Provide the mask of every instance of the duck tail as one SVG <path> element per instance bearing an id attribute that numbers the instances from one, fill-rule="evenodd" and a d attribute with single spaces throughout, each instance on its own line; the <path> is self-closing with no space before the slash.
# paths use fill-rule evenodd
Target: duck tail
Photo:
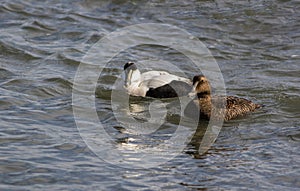
<path id="1" fill-rule="evenodd" d="M 259 109 L 265 107 L 265 105 L 263 104 L 256 104 L 255 107 L 255 109 Z"/>

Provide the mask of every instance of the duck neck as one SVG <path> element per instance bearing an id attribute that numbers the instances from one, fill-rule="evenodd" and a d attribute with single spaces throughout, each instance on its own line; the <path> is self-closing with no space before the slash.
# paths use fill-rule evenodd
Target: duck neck
<path id="1" fill-rule="evenodd" d="M 206 91 L 205 92 L 201 92 L 197 93 L 197 97 L 200 98 L 210 98 L 211 94 L 210 96 L 210 92 Z"/>

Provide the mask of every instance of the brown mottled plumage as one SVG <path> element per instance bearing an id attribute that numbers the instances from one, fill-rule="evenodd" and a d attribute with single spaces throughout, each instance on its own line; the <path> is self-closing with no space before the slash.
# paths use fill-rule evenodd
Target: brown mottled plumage
<path id="1" fill-rule="evenodd" d="M 202 76 L 195 76 L 193 80 L 194 90 L 197 94 L 197 99 L 193 100 L 187 107 L 185 113 L 188 114 L 194 113 L 193 109 L 200 108 L 200 118 L 211 119 L 209 118 L 213 117 L 217 119 L 222 119 L 222 118 L 226 121 L 237 117 L 242 116 L 257 109 L 261 107 L 261 106 L 250 101 L 246 99 L 232 96 L 220 97 L 222 96 L 216 97 L 211 97 L 211 89 L 208 81 L 206 77 L 201 75 Z"/>

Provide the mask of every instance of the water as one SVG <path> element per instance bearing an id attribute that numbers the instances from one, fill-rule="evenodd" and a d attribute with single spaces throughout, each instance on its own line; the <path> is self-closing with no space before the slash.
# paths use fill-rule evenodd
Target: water
<path id="1" fill-rule="evenodd" d="M 184 3 L 177 1 L 168 2 L 160 1 L 71 1 L 5 1 L 0 4 L 0 122 L 0 186 L 1 190 L 131 190 L 193 190 L 235 190 L 239 189 L 256 190 L 298 190 L 300 186 L 299 181 L 300 102 L 299 93 L 300 55 L 299 32 L 299 3 L 295 1 L 224 1 L 191 1 Z M 228 94 L 241 96 L 265 105 L 264 109 L 249 116 L 224 124 L 222 129 L 215 143 L 205 155 L 201 155 L 197 152 L 206 122 L 201 122 L 195 136 L 181 153 L 170 161 L 149 169 L 128 169 L 107 163 L 93 153 L 81 137 L 75 123 L 72 105 L 72 90 L 74 76 L 82 59 L 93 45 L 105 35 L 118 29 L 135 24 L 148 22 L 170 24 L 184 29 L 201 40 L 210 50 L 220 67 L 224 78 Z M 111 106 L 111 87 L 121 74 L 123 65 L 128 60 L 153 60 L 157 62 L 166 60 L 180 68 L 181 72 L 191 78 L 195 73 L 189 60 L 174 50 L 161 46 L 145 45 L 126 50 L 113 58 L 108 66 L 104 68 L 97 85 L 95 102 L 99 119 L 116 142 L 114 146 L 130 143 L 137 148 L 127 152 L 133 152 L 141 147 L 154 147 L 162 141 L 170 138 L 177 127 L 180 116 L 180 109 L 176 100 L 162 100 L 170 106 L 165 125 L 154 134 L 136 135 L 128 133 L 123 125 L 116 122 Z M 131 112 L 137 120 L 145 121 L 149 115 L 147 109 L 153 100 L 147 99 L 131 98 Z M 114 154 L 107 152 L 102 157 Z M 150 66 L 145 63 L 145 69 Z"/>

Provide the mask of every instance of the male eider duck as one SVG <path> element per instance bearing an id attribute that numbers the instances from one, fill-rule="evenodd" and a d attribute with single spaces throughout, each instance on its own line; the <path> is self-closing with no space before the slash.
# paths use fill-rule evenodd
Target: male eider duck
<path id="1" fill-rule="evenodd" d="M 246 115 L 247 113 L 252 112 L 257 109 L 261 107 L 261 105 L 256 104 L 246 99 L 233 96 L 228 96 L 224 97 L 220 96 L 216 96 L 212 97 L 211 94 L 211 89 L 208 81 L 206 77 L 202 75 L 193 77 L 193 92 L 198 94 L 195 100 L 189 103 L 185 110 L 185 114 L 190 115 L 196 113 L 192 109 L 200 109 L 200 118 L 209 119 L 213 116 L 217 119 L 223 118 L 225 122 L 226 121 L 242 116 Z"/>
<path id="2" fill-rule="evenodd" d="M 130 95 L 135 96 L 149 97 L 158 98 L 167 98 L 178 97 L 182 96 L 187 95 L 191 92 L 192 88 L 192 83 L 189 79 L 177 76 L 164 71 L 150 71 L 143 73 L 141 73 L 133 62 L 129 62 L 124 65 L 125 76 L 124 83 L 124 87 Z"/>

